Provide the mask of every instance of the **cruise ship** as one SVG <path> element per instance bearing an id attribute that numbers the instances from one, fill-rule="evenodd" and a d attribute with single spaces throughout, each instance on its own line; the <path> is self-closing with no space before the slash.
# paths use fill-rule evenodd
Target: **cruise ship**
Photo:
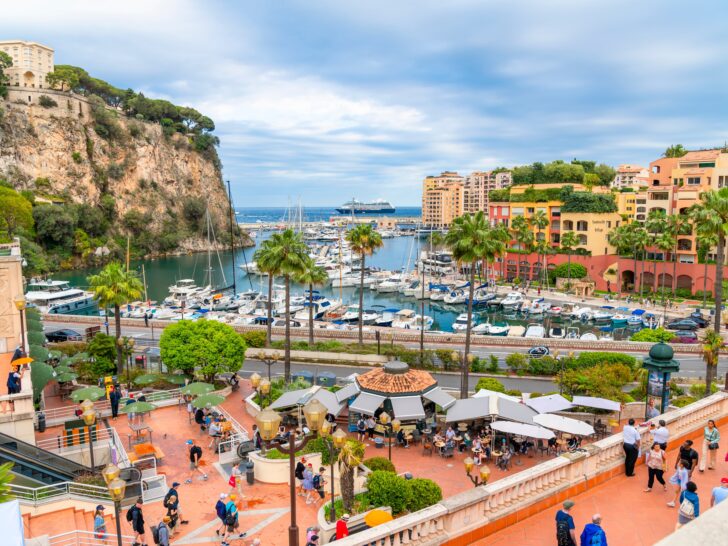
<path id="1" fill-rule="evenodd" d="M 28 283 L 26 298 L 29 303 L 35 305 L 43 312 L 51 314 L 69 314 L 92 315 L 98 313 L 98 307 L 92 293 L 71 286 L 68 281 L 46 280 L 39 280 Z"/>
<path id="2" fill-rule="evenodd" d="M 352 200 L 342 205 L 335 210 L 341 214 L 377 214 L 394 213 L 396 209 L 387 201 L 381 199 L 370 202 L 363 202 L 353 199 Z"/>

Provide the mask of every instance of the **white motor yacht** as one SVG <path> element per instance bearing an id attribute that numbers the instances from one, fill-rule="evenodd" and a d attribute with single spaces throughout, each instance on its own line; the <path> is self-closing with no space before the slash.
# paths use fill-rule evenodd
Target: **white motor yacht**
<path id="1" fill-rule="evenodd" d="M 578 327 L 568 327 L 566 333 L 566 339 L 579 339 L 580 333 L 580 331 Z"/>
<path id="2" fill-rule="evenodd" d="M 402 293 L 406 296 L 414 296 L 421 292 L 422 290 L 421 282 L 418 280 L 413 281 L 407 286 L 403 289 Z"/>
<path id="3" fill-rule="evenodd" d="M 582 334 L 579 339 L 585 341 L 597 341 L 598 339 L 596 335 L 594 333 L 590 332 L 585 332 L 587 333 Z"/>
<path id="4" fill-rule="evenodd" d="M 408 309 L 404 309 L 397 312 L 395 317 L 391 324 L 392 328 L 400 328 L 409 329 L 413 328 L 415 322 L 416 314 L 414 310 Z"/>
<path id="5" fill-rule="evenodd" d="M 455 332 L 466 332 L 468 325 L 468 317 L 467 313 L 460 313 L 452 325 L 452 330 Z M 472 328 L 476 328 L 476 324 L 475 320 L 471 319 L 470 324 Z"/>
<path id="6" fill-rule="evenodd" d="M 340 320 L 350 324 L 357 324 L 359 320 L 359 305 L 349 305 Z M 378 317 L 376 312 L 368 310 L 362 310 L 362 324 L 373 324 Z"/>
<path id="7" fill-rule="evenodd" d="M 566 335 L 566 331 L 560 326 L 552 326 L 549 330 L 549 336 L 550 338 L 561 339 L 565 337 Z"/>
<path id="8" fill-rule="evenodd" d="M 68 281 L 42 280 L 37 280 L 29 283 L 25 297 L 27 302 L 36 306 L 43 312 L 51 314 L 95 314 L 98 309 L 93 293 L 72 287 Z"/>
<path id="9" fill-rule="evenodd" d="M 443 302 L 447 304 L 461 304 L 465 303 L 468 295 L 467 291 L 464 289 L 458 289 L 451 292 L 444 296 Z"/>
<path id="10" fill-rule="evenodd" d="M 414 321 L 410 329 L 420 330 L 424 329 L 425 331 L 430 330 L 434 322 L 433 317 L 426 315 L 423 317 L 417 313 L 414 318 Z"/>
<path id="11" fill-rule="evenodd" d="M 527 326 L 524 336 L 526 338 L 531 338 L 542 339 L 545 337 L 546 333 L 544 326 L 536 323 L 532 323 Z"/>
<path id="12" fill-rule="evenodd" d="M 501 306 L 504 308 L 514 308 L 521 305 L 523 303 L 524 299 L 522 294 L 517 292 L 512 292 L 507 294 L 507 295 L 501 302 Z"/>
<path id="13" fill-rule="evenodd" d="M 599 309 L 593 312 L 592 317 L 593 321 L 602 322 L 610 321 L 613 315 L 613 313 L 607 310 Z"/>
<path id="14" fill-rule="evenodd" d="M 165 305 L 181 305 L 183 302 L 187 304 L 197 300 L 200 300 L 212 294 L 212 289 L 210 286 L 202 287 L 198 287 L 193 279 L 181 279 L 169 287 L 169 296 L 164 301 Z"/>
<path id="15" fill-rule="evenodd" d="M 380 316 L 376 319 L 374 325 L 382 327 L 391 327 L 393 322 L 397 317 L 397 313 L 401 310 L 394 308 L 383 309 Z"/>
<path id="16" fill-rule="evenodd" d="M 592 309 L 588 307 L 575 306 L 569 314 L 570 318 L 582 319 L 586 314 L 591 315 Z"/>
<path id="17" fill-rule="evenodd" d="M 377 292 L 383 293 L 387 293 L 398 292 L 400 287 L 403 283 L 403 279 L 401 275 L 393 275 L 385 280 L 378 284 L 376 288 Z"/>

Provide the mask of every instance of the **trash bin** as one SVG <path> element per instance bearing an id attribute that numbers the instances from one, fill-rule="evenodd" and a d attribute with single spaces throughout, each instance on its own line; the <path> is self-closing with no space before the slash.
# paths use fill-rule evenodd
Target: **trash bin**
<path id="1" fill-rule="evenodd" d="M 330 372 L 324 372 L 319 372 L 316 381 L 318 385 L 326 387 L 330 387 L 336 385 L 336 375 Z"/>
<path id="2" fill-rule="evenodd" d="M 251 460 L 246 463 L 246 480 L 248 485 L 254 485 L 255 480 L 254 471 L 254 464 Z"/>
<path id="3" fill-rule="evenodd" d="M 405 480 L 409 480 L 413 479 L 413 475 L 411 473 L 407 472 L 404 475 Z"/>
<path id="4" fill-rule="evenodd" d="M 307 370 L 300 370 L 302 371 L 292 373 L 292 377 L 293 381 L 295 381 L 300 378 L 307 382 L 312 386 L 314 378 L 313 373 Z"/>
<path id="5" fill-rule="evenodd" d="M 45 414 L 41 412 L 41 413 L 38 414 L 38 431 L 42 433 L 46 430 L 46 421 Z"/>

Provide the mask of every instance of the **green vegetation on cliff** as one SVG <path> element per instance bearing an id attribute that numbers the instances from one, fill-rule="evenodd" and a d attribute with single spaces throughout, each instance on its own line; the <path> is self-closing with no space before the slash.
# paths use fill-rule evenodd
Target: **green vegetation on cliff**
<path id="1" fill-rule="evenodd" d="M 574 160 L 570 163 L 558 160 L 545 164 L 536 161 L 530 165 L 519 166 L 512 169 L 513 185 L 527 185 L 553 183 L 559 184 L 576 183 L 591 186 L 599 185 L 608 186 L 614 178 L 615 172 L 613 168 L 604 164 L 598 164 L 594 161 L 586 161 Z"/>

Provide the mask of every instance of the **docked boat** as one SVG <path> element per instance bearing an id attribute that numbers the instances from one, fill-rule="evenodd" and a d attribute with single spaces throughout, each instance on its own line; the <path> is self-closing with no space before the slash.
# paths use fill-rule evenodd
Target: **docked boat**
<path id="1" fill-rule="evenodd" d="M 546 313 L 552 316 L 557 316 L 561 314 L 563 309 L 559 306 L 554 305 L 550 305 L 546 310 Z"/>
<path id="2" fill-rule="evenodd" d="M 352 200 L 335 209 L 340 214 L 390 214 L 396 211 L 395 207 L 393 206 L 387 201 L 379 199 L 371 202 L 362 202 L 355 199 Z"/>
<path id="3" fill-rule="evenodd" d="M 358 324 L 359 318 L 359 305 L 350 305 L 342 316 L 340 321 L 350 324 Z M 362 323 L 366 325 L 374 324 L 375 320 L 378 318 L 378 314 L 373 311 L 364 309 L 366 310 L 362 310 Z"/>
<path id="4" fill-rule="evenodd" d="M 460 313 L 452 325 L 452 330 L 455 332 L 466 332 L 468 325 L 468 317 L 467 313 Z M 472 328 L 476 327 L 475 321 L 471 319 L 470 324 Z"/>
<path id="5" fill-rule="evenodd" d="M 331 278 L 332 288 L 348 287 L 352 287 L 359 286 L 361 281 L 360 275 L 356 274 L 349 274 L 343 275 L 335 275 Z"/>
<path id="6" fill-rule="evenodd" d="M 542 339 L 545 337 L 546 333 L 544 326 L 536 323 L 532 323 L 527 326 L 524 335 L 525 338 L 533 338 Z"/>
<path id="7" fill-rule="evenodd" d="M 424 329 L 426 331 L 430 330 L 434 322 L 434 318 L 427 315 L 423 316 L 416 314 L 413 321 L 412 326 L 410 326 L 411 329 L 420 330 Z"/>
<path id="8" fill-rule="evenodd" d="M 594 333 L 590 332 L 585 332 L 587 333 L 582 334 L 579 339 L 583 341 L 597 341 L 598 339 L 596 335 Z"/>
<path id="9" fill-rule="evenodd" d="M 515 308 L 523 304 L 524 299 L 521 293 L 516 292 L 512 292 L 507 294 L 507 295 L 501 302 L 501 306 L 504 308 Z"/>
<path id="10" fill-rule="evenodd" d="M 68 281 L 44 280 L 36 280 L 29 283 L 27 287 L 26 299 L 28 303 L 37 307 L 43 312 L 51 314 L 78 314 L 85 315 L 96 314 L 98 310 L 97 302 L 95 301 L 91 292 L 72 287 Z"/>
<path id="11" fill-rule="evenodd" d="M 565 338 L 566 334 L 566 332 L 562 327 L 558 326 L 552 326 L 549 330 L 549 338 L 561 339 Z"/>
<path id="12" fill-rule="evenodd" d="M 659 321 L 658 317 L 651 313 L 645 313 L 642 319 L 642 323 L 645 328 L 655 329 L 659 326 Z"/>
<path id="13" fill-rule="evenodd" d="M 622 313 L 616 313 L 618 314 L 614 314 L 611 318 L 611 322 L 613 326 L 623 326 L 627 324 L 630 317 L 626 315 L 620 314 Z"/>
<path id="14" fill-rule="evenodd" d="M 443 297 L 443 302 L 447 304 L 460 304 L 465 303 L 468 295 L 465 289 L 454 290 Z"/>
<path id="15" fill-rule="evenodd" d="M 580 335 L 580 331 L 578 327 L 568 327 L 566 331 L 566 339 L 579 339 Z"/>
<path id="16" fill-rule="evenodd" d="M 389 293 L 398 292 L 401 285 L 402 285 L 403 281 L 402 275 L 395 275 L 386 279 L 377 285 L 376 288 L 377 292 L 384 293 Z"/>
<path id="17" fill-rule="evenodd" d="M 487 286 L 483 285 L 475 288 L 473 296 L 473 306 L 476 307 L 485 305 L 487 306 L 492 301 L 496 299 L 497 296 L 498 295 L 492 292 L 488 292 Z M 468 303 L 467 296 L 464 303 Z"/>
<path id="18" fill-rule="evenodd" d="M 413 328 L 415 322 L 416 314 L 414 310 L 408 309 L 402 309 L 396 313 L 391 325 L 394 328 L 400 328 L 409 329 Z"/>
<path id="19" fill-rule="evenodd" d="M 489 321 L 479 324 L 472 329 L 473 334 L 478 334 L 494 336 L 505 336 L 509 335 L 510 327 L 507 322 L 503 321 L 496 322 L 495 324 L 491 324 Z"/>
<path id="20" fill-rule="evenodd" d="M 164 301 L 164 305 L 172 305 L 191 304 L 195 301 L 200 301 L 212 294 L 212 286 L 198 287 L 193 279 L 181 279 L 169 287 L 169 296 Z"/>
<path id="21" fill-rule="evenodd" d="M 430 287 L 430 301 L 444 301 L 445 296 L 450 293 L 450 287 L 445 285 L 431 284 Z"/>
<path id="22" fill-rule="evenodd" d="M 402 289 L 403 295 L 408 296 L 415 296 L 422 291 L 421 281 L 417 280 L 414 280 Z"/>
<path id="23" fill-rule="evenodd" d="M 584 320 L 589 320 L 593 313 L 592 309 L 588 307 L 583 307 L 575 306 L 573 310 L 568 314 L 572 318 Z"/>
<path id="24" fill-rule="evenodd" d="M 397 313 L 401 310 L 394 308 L 389 308 L 382 311 L 380 316 L 375 320 L 374 325 L 382 327 L 391 327 L 393 322 L 397 317 Z"/>
<path id="25" fill-rule="evenodd" d="M 596 322 L 606 322 L 611 320 L 613 313 L 607 310 L 599 309 L 594 311 L 592 315 L 592 319 Z"/>
<path id="26" fill-rule="evenodd" d="M 526 301 L 521 305 L 521 311 L 530 315 L 534 316 L 543 314 L 545 310 L 545 307 L 543 303 L 543 298 L 539 298 L 530 302 Z"/>

